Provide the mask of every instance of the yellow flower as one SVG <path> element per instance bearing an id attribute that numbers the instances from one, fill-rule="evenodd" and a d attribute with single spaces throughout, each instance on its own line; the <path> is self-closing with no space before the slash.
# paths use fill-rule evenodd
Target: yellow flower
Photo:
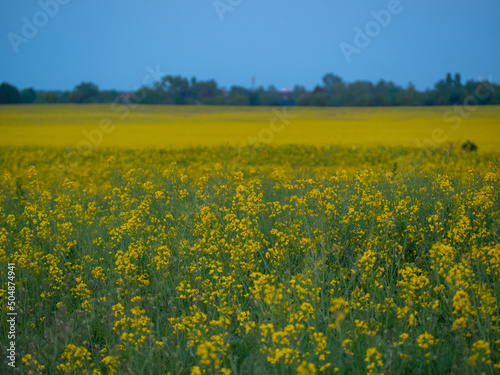
<path id="1" fill-rule="evenodd" d="M 317 371 L 316 367 L 313 363 L 309 363 L 306 361 L 302 361 L 300 365 L 297 368 L 297 374 L 302 375 L 313 375 L 317 373 Z"/>
<path id="2" fill-rule="evenodd" d="M 490 346 L 489 342 L 483 340 L 479 340 L 473 344 L 471 351 L 471 355 L 468 359 L 468 363 L 472 366 L 476 366 L 478 362 L 487 364 L 491 364 L 490 354 L 491 354 Z"/>
<path id="3" fill-rule="evenodd" d="M 430 334 L 427 332 L 425 332 L 419 336 L 417 340 L 418 345 L 420 348 L 427 349 L 429 346 L 434 344 L 435 342 L 434 337 Z"/>
<path id="4" fill-rule="evenodd" d="M 376 347 L 372 347 L 367 349 L 365 358 L 365 362 L 367 362 L 367 367 L 368 374 L 373 374 L 380 373 L 376 371 L 380 371 L 383 366 L 382 356 L 381 355 L 378 351 Z"/>

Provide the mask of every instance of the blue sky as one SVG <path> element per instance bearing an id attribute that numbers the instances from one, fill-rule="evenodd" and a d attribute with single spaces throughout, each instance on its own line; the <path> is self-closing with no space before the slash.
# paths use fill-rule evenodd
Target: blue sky
<path id="1" fill-rule="evenodd" d="M 229 87 L 234 84 L 250 87 L 251 77 L 255 76 L 257 86 L 274 84 L 278 88 L 300 84 L 310 89 L 320 82 L 325 73 L 332 72 L 347 81 L 385 79 L 406 87 L 411 80 L 419 90 L 431 87 L 448 72 L 460 72 L 463 81 L 490 76 L 494 82 L 500 82 L 500 0 L 444 0 L 438 1 L 422 0 L 386 0 L 321 0 L 307 1 L 285 0 L 201 0 L 1 0 L 0 5 L 0 80 L 24 88 L 68 90 L 83 81 L 92 81 L 102 89 L 130 90 L 140 86 L 151 69 L 167 74 L 216 80 L 221 86 Z M 356 29 L 371 33 L 368 44 L 362 39 L 355 43 Z M 358 50 L 347 58 L 340 47 L 342 42 Z M 372 15 L 381 11 L 391 19 L 382 17 L 385 26 Z"/>

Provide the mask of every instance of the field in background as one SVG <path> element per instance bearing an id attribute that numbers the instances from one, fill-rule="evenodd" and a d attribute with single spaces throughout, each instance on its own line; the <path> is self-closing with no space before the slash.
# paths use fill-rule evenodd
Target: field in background
<path id="1" fill-rule="evenodd" d="M 288 107 L 287 114 L 295 116 L 287 119 L 290 123 L 282 123 L 276 112 L 283 114 L 282 108 L 250 107 L 164 106 L 139 106 L 132 108 L 123 104 L 82 106 L 74 105 L 62 105 L 0 106 L 0 146 L 29 146 L 34 145 L 76 148 L 79 142 L 86 139 L 82 132 L 98 129 L 101 121 L 106 120 L 115 129 L 104 135 L 98 146 L 128 148 L 178 148 L 201 145 L 211 146 L 225 144 L 236 146 L 252 137 L 259 139 L 259 132 L 266 142 L 276 145 L 292 144 L 362 146 L 393 146 L 416 147 L 416 141 L 430 140 L 433 136 L 442 141 L 438 146 L 447 146 L 449 142 L 460 143 L 470 140 L 478 145 L 480 151 L 491 151 L 500 150 L 500 106 L 484 106 L 470 112 L 459 106 L 456 113 L 444 115 L 454 107 L 319 108 Z M 262 129 L 270 129 L 274 121 L 274 128 L 283 130 L 270 132 Z"/>

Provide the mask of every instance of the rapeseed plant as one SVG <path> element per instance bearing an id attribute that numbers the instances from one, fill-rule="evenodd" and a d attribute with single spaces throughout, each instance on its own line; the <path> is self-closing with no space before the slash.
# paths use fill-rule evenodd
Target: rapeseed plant
<path id="1" fill-rule="evenodd" d="M 64 163 L 65 150 L 53 148 L 0 149 L 0 298 L 2 312 L 9 308 L 8 263 L 15 263 L 16 307 L 23 319 L 18 321 L 19 368 L 22 373 L 159 374 L 300 373 L 408 373 L 414 371 L 449 374 L 456 367 L 468 373 L 496 373 L 500 367 L 499 301 L 500 297 L 500 172 L 495 162 L 498 154 L 428 153 L 402 148 L 387 149 L 278 146 L 265 148 L 266 159 L 259 153 L 238 171 L 227 171 L 216 147 L 184 150 L 95 150 L 79 167 L 60 174 L 41 160 Z M 408 155 L 415 155 L 412 163 L 401 160 Z M 2 332 L 9 328 L 0 321 Z"/>

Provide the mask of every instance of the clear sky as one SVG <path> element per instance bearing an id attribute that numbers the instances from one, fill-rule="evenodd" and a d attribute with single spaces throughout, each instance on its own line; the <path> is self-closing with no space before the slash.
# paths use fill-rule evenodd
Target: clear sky
<path id="1" fill-rule="evenodd" d="M 491 76 L 493 81 L 500 82 L 500 0 L 400 0 L 363 0 L 321 0 L 307 1 L 285 0 L 79 0 L 0 0 L 0 82 L 7 82 L 22 88 L 69 90 L 82 81 L 92 81 L 102 89 L 132 90 L 142 84 L 151 69 L 161 73 L 216 80 L 220 86 L 242 85 L 250 88 L 252 75 L 256 80 L 256 86 L 273 84 L 279 88 L 300 84 L 311 90 L 319 82 L 325 73 L 332 72 L 347 81 L 385 79 L 406 87 L 411 80 L 419 90 L 431 87 L 448 72 L 460 72 L 463 81 Z M 370 39 L 355 36 L 358 28 Z"/>

